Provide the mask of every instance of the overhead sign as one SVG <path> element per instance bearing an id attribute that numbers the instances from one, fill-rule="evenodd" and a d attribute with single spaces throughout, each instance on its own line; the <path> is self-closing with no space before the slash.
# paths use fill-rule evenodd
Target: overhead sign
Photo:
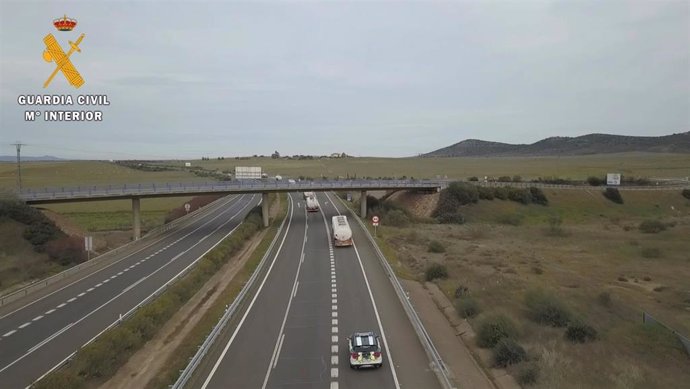
<path id="1" fill-rule="evenodd" d="M 607 185 L 620 185 L 621 179 L 621 174 L 617 173 L 608 173 L 607 176 Z"/>

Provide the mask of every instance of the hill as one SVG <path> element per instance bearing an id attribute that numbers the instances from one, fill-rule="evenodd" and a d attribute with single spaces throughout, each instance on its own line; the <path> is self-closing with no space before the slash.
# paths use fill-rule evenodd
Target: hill
<path id="1" fill-rule="evenodd" d="M 425 157 L 454 157 L 469 156 L 476 157 L 499 156 L 551 156 L 601 154 L 633 152 L 686 153 L 690 153 L 690 130 L 689 132 L 655 137 L 627 136 L 604 134 L 592 134 L 576 137 L 552 137 L 530 144 L 511 144 L 470 139 L 421 155 Z"/>
<path id="2" fill-rule="evenodd" d="M 46 156 L 22 156 L 21 159 L 22 162 L 35 161 L 63 161 L 64 159 L 52 156 Z M 16 162 L 16 156 L 10 155 L 0 155 L 0 162 Z"/>

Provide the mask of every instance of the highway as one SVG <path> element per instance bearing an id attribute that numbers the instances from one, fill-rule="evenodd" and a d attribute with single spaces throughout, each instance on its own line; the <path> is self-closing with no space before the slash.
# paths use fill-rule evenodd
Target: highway
<path id="1" fill-rule="evenodd" d="M 421 344 L 375 254 L 374 248 L 359 225 L 353 219 L 350 223 L 355 243 L 353 247 L 333 247 L 330 237 L 330 221 L 332 216 L 347 213 L 343 206 L 329 194 L 319 192 L 320 212 L 307 213 L 301 194 L 292 193 L 287 226 L 270 256 L 271 261 L 263 277 L 257 279 L 259 286 L 252 299 L 216 343 L 187 386 L 191 388 L 352 388 L 357 387 L 380 388 L 416 388 L 433 389 L 441 387 L 433 371 Z M 379 369 L 353 370 L 349 368 L 349 356 L 346 337 L 357 331 L 376 331 L 383 340 L 384 366 Z"/>
<path id="2" fill-rule="evenodd" d="M 71 354 L 145 299 L 208 252 L 235 229 L 251 209 L 259 203 L 260 195 L 245 194 L 223 198 L 210 206 L 189 222 L 152 239 L 134 252 L 123 253 L 121 258 L 110 265 L 33 301 L 25 301 L 22 307 L 4 307 L 0 314 L 0 388 L 24 388 L 62 362 Z"/>

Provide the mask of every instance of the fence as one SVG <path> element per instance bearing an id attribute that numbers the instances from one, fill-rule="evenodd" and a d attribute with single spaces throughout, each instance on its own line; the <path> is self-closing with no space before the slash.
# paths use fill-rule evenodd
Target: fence
<path id="1" fill-rule="evenodd" d="M 666 329 L 671 332 L 680 340 L 689 356 L 690 356 L 690 339 L 682 335 L 677 331 L 656 319 L 646 312 L 643 312 L 642 318 L 643 324 L 655 324 L 660 326 Z"/>

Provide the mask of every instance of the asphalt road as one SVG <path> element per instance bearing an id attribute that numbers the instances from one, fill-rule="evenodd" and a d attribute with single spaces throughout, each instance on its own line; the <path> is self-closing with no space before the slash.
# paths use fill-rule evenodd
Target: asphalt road
<path id="1" fill-rule="evenodd" d="M 131 254 L 123 254 L 123 258 L 109 266 L 76 281 L 52 293 L 0 317 L 0 388 L 24 388 L 61 362 L 72 353 L 146 298 L 202 256 L 236 228 L 250 210 L 259 203 L 260 195 L 241 195 L 222 199 L 218 205 L 213 205 L 194 220 L 153 239 L 151 243 Z"/>
<path id="2" fill-rule="evenodd" d="M 391 285 L 375 255 L 373 247 L 355 220 L 350 223 L 354 236 L 355 246 L 334 248 L 330 239 L 330 217 L 346 211 L 328 195 L 321 192 L 318 196 L 322 209 L 318 212 L 307 214 L 301 194 L 291 194 L 292 201 L 287 228 L 270 257 L 272 261 L 257 291 L 236 326 L 230 326 L 222 342 L 217 342 L 208 360 L 203 362 L 189 387 L 214 388 L 402 388 L 429 389 L 440 388 L 436 376 L 430 369 L 427 357 Z M 381 369 L 351 370 L 346 338 L 354 331 L 377 331 L 384 343 L 384 365 Z"/>

